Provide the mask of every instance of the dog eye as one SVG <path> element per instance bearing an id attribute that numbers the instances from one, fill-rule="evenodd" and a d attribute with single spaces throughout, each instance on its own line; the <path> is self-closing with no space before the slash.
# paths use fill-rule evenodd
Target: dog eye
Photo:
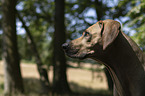
<path id="1" fill-rule="evenodd" d="M 84 32 L 84 37 L 91 35 L 89 33 L 89 32 Z"/>

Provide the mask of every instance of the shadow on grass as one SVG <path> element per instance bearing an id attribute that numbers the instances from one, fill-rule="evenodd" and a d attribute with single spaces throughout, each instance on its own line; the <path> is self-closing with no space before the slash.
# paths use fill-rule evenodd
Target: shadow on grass
<path id="1" fill-rule="evenodd" d="M 96 90 L 91 88 L 87 88 L 83 86 L 81 86 L 75 82 L 69 82 L 72 92 L 71 94 L 63 95 L 52 95 L 55 96 L 112 96 L 112 93 L 110 91 L 102 89 Z M 41 90 L 42 88 L 41 89 L 41 84 L 39 80 L 40 79 L 34 78 L 24 78 L 23 81 L 25 89 L 25 95 L 16 95 L 19 96 L 53 96 L 51 95 L 47 95 L 42 93 L 43 90 Z M 3 93 L 4 84 L 2 83 L 0 83 L 0 94 L 1 92 Z M 0 77 L 3 77 L 1 74 Z"/>
<path id="2" fill-rule="evenodd" d="M 41 89 L 42 89 L 40 84 L 41 84 L 39 79 L 35 78 L 23 78 L 24 87 L 26 96 L 41 96 L 41 94 L 43 94 Z"/>
<path id="3" fill-rule="evenodd" d="M 70 82 L 70 86 L 72 91 L 73 91 L 74 94 L 76 94 L 76 96 L 112 96 L 112 92 L 108 91 L 110 90 L 100 89 L 95 89 L 87 87 L 81 86 L 75 82 Z M 97 86 L 97 85 L 96 84 L 96 86 Z"/>
<path id="4" fill-rule="evenodd" d="M 64 95 L 54 95 L 57 96 L 112 96 L 112 93 L 110 91 L 102 89 L 97 90 L 90 88 L 88 88 L 81 86 L 75 82 L 69 82 L 72 92 L 72 94 Z M 42 89 L 40 84 L 41 84 L 39 80 L 40 79 L 32 78 L 24 78 L 24 80 L 25 92 L 27 96 L 51 96 L 49 95 L 43 94 L 41 89 Z"/>
<path id="5" fill-rule="evenodd" d="M 0 93 L 2 93 L 4 88 L 4 84 L 2 78 L 4 78 L 4 75 L 0 74 Z M 0 94 L 0 96 L 1 96 L 1 95 Z"/>

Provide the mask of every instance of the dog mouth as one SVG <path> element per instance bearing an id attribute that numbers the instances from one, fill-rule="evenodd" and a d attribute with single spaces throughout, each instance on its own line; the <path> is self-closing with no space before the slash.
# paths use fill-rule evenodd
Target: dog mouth
<path id="1" fill-rule="evenodd" d="M 84 59 L 90 56 L 88 55 L 93 53 L 88 49 L 84 49 L 80 47 L 82 46 L 74 46 L 70 43 L 64 43 L 62 46 L 63 49 L 65 53 L 68 57 L 80 59 Z"/>
<path id="2" fill-rule="evenodd" d="M 79 50 L 77 49 L 73 49 L 69 50 L 64 50 L 66 55 L 72 58 L 83 59 L 85 59 L 87 57 L 87 53 L 83 52 L 79 52 Z"/>
<path id="3" fill-rule="evenodd" d="M 66 53 L 66 55 L 72 58 L 83 59 L 84 59 L 88 56 L 87 55 L 86 53 L 76 54 L 71 54 L 73 53 L 69 54 L 71 53 Z"/>

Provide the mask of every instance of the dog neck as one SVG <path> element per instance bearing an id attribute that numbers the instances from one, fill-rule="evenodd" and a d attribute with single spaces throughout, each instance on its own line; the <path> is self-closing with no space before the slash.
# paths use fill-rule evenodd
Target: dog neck
<path id="1" fill-rule="evenodd" d="M 145 96 L 145 76 L 144 65 L 145 59 L 144 61 L 144 56 L 141 51 L 135 43 L 127 36 L 123 33 L 120 32 L 119 35 L 113 43 L 109 47 L 104 53 L 104 56 L 101 56 L 99 59 L 101 61 L 105 64 L 110 72 L 111 75 L 116 87 L 117 91 L 117 92 L 119 95 L 120 96 Z M 98 60 L 98 58 L 93 58 L 97 60 Z"/>

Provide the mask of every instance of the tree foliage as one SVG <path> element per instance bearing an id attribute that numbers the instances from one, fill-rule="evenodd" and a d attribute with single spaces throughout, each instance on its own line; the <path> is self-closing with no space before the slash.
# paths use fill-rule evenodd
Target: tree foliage
<path id="1" fill-rule="evenodd" d="M 65 18 L 66 32 L 66 36 L 67 40 L 70 40 L 79 37 L 85 29 L 89 27 L 91 25 L 97 22 L 97 20 L 106 19 L 115 19 L 125 15 L 128 11 L 127 12 L 126 7 L 128 10 L 130 9 L 126 6 L 130 5 L 130 1 L 129 0 L 119 1 L 113 0 L 66 0 L 65 11 Z M 51 60 L 52 48 L 53 50 L 52 42 L 52 38 L 54 31 L 54 3 L 55 5 L 54 0 L 45 0 L 41 1 L 37 0 L 19 0 L 16 7 L 20 14 L 24 19 L 24 22 L 25 20 L 27 26 L 29 26 L 31 32 L 34 37 L 34 41 L 37 42 L 36 45 L 39 49 L 39 53 L 41 53 L 42 61 L 46 64 L 48 65 L 52 63 Z M 22 59 L 34 61 L 34 57 L 32 55 L 31 49 L 29 48 L 25 40 L 26 36 L 28 36 L 24 33 L 19 35 L 20 39 L 25 39 L 21 41 L 26 43 L 18 43 L 20 47 L 21 45 L 19 52 L 21 53 L 21 57 Z M 17 23 L 21 23 L 20 22 L 17 18 Z M 21 33 L 21 30 L 18 30 L 18 33 Z M 19 25 L 21 26 L 17 26 L 22 28 L 22 24 Z M 125 5 L 125 6 L 122 5 L 126 4 Z"/>
<path id="2" fill-rule="evenodd" d="M 128 12 L 127 16 L 131 17 L 130 18 L 129 22 L 128 20 L 129 26 L 130 27 L 134 30 L 137 32 L 131 37 L 138 43 L 138 45 L 143 49 L 141 50 L 145 51 L 145 31 L 144 33 L 145 29 L 145 26 L 144 28 L 145 24 L 144 21 L 145 23 L 145 0 L 138 0 L 140 1 L 133 2 L 135 6 Z"/>
<path id="3" fill-rule="evenodd" d="M 42 58 L 42 60 L 45 64 L 49 65 L 51 60 L 51 58 L 50 54 L 52 54 L 51 41 L 52 38 L 51 37 L 53 32 L 54 32 L 52 20 L 53 19 L 52 16 L 53 15 L 52 13 L 54 9 L 54 8 L 51 7 L 54 5 L 54 2 L 45 0 L 42 2 L 38 0 L 32 1 L 34 0 L 20 0 L 17 6 L 17 10 L 18 10 L 21 16 L 23 16 L 23 17 L 25 21 L 27 26 L 29 26 L 30 31 L 33 37 L 34 37 L 34 41 L 37 42 L 36 45 L 39 50 L 38 50 Z M 31 49 L 27 47 L 21 47 L 22 50 L 27 50 L 23 52 L 27 52 L 21 54 L 22 58 L 33 61 L 34 56 L 33 58 L 32 54 Z M 23 34 L 24 36 L 25 39 L 27 35 Z M 25 42 L 24 40 L 23 42 Z M 21 46 L 20 44 L 19 46 Z"/>

